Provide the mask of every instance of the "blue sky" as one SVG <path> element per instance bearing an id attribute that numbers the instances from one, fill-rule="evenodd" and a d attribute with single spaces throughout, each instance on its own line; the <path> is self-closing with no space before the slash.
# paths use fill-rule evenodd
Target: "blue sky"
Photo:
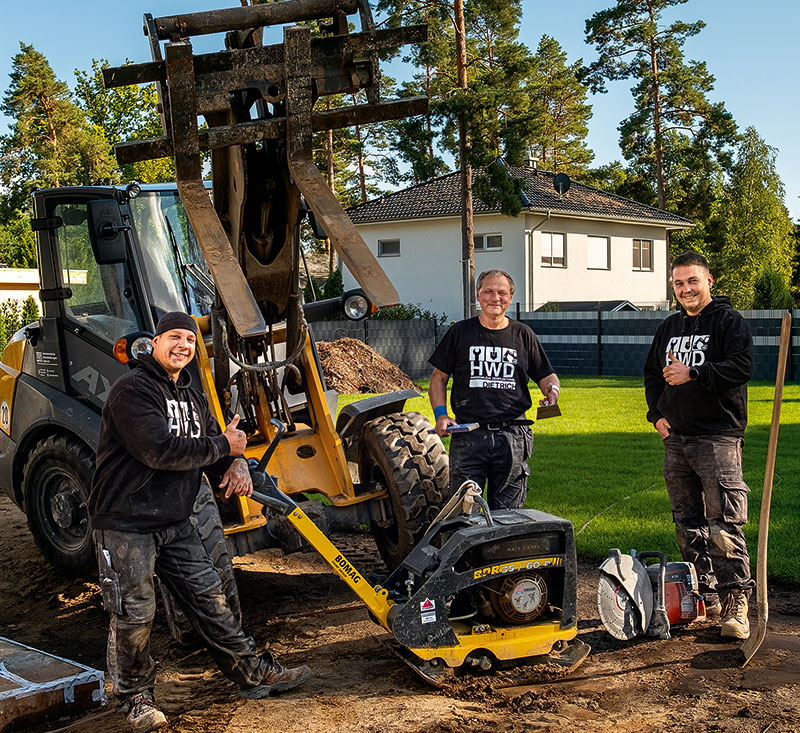
<path id="1" fill-rule="evenodd" d="M 786 188 L 786 204 L 795 220 L 800 218 L 800 152 L 796 132 L 800 110 L 797 76 L 800 65 L 800 46 L 795 33 L 800 24 L 800 3 L 795 0 L 771 0 L 754 5 L 751 0 L 691 0 L 671 12 L 684 20 L 704 19 L 707 28 L 685 45 L 686 57 L 705 60 L 716 81 L 712 99 L 724 102 L 742 130 L 751 124 L 778 152 L 778 172 Z M 40 0 L 36 4 L 6 3 L 0 28 L 0 88 L 6 89 L 12 56 L 18 51 L 20 41 L 32 44 L 47 57 L 60 79 L 74 85 L 74 69 L 89 69 L 93 58 L 107 58 L 112 64 L 149 60 L 148 46 L 141 30 L 141 17 L 146 11 L 158 16 L 239 5 L 233 0 L 128 0 L 116 4 L 94 0 Z M 535 50 L 542 33 L 555 37 L 567 52 L 570 62 L 582 58 L 587 61 L 594 57 L 593 49 L 584 43 L 584 23 L 593 13 L 610 6 L 613 0 L 524 0 L 521 39 Z M 595 164 L 606 163 L 619 158 L 617 125 L 633 110 L 628 82 L 618 82 L 610 87 L 609 93 L 590 97 L 594 112 L 589 128 L 588 144 L 595 152 Z M 220 37 L 195 39 L 195 47 L 208 52 L 222 47 Z M 0 131 L 5 132 L 7 120 L 0 116 Z M 399 69 L 392 68 L 391 73 L 397 77 Z"/>

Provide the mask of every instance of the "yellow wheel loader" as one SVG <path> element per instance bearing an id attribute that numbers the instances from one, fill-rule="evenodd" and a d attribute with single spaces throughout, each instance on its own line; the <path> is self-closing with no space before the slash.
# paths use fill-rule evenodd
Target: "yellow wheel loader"
<path id="1" fill-rule="evenodd" d="M 447 456 L 425 417 L 402 409 L 412 390 L 363 399 L 344 408 L 334 425 L 335 395 L 328 392 L 307 323 L 340 312 L 357 319 L 400 298 L 321 176 L 312 158 L 312 132 L 421 114 L 428 108 L 425 97 L 381 101 L 377 55 L 383 50 L 426 39 L 425 25 L 375 30 L 367 0 L 290 0 L 161 18 L 143 16 L 152 61 L 104 70 L 105 86 L 156 83 L 164 136 L 118 144 L 115 151 L 121 164 L 167 156 L 175 161 L 176 184 L 62 188 L 35 192 L 34 215 L 43 316 L 12 337 L 0 365 L 0 485 L 26 513 L 33 536 L 46 558 L 63 570 L 79 574 L 93 563 L 86 506 L 103 404 L 111 384 L 148 344 L 159 316 L 178 309 L 196 316 L 201 335 L 190 371 L 223 426 L 237 413 L 248 436 L 247 457 L 261 463 L 268 445 L 276 499 L 265 506 L 251 498 L 214 499 L 207 484 L 200 489 L 194 516 L 235 609 L 239 607 L 229 558 L 277 543 L 298 546 L 296 529 L 331 561 L 325 533 L 338 527 L 369 523 L 392 576 L 385 590 L 369 592 L 355 569 L 342 576 L 363 598 L 376 618 L 420 658 L 455 667 L 486 658 L 513 659 L 546 653 L 574 636 L 574 547 L 564 519 L 552 538 L 538 537 L 552 519 L 520 513 L 494 518 L 453 520 L 431 533 L 429 526 L 449 498 Z M 304 217 L 330 242 L 361 287 L 337 299 L 304 304 L 300 287 L 301 261 L 299 226 Z M 209 33 L 225 33 L 225 51 L 194 55 L 190 38 Z M 494 628 L 492 617 L 528 627 L 535 617 L 536 644 L 528 644 L 528 634 Z M 171 629 L 180 640 L 186 631 L 168 596 L 164 593 Z M 283 43 L 263 45 L 263 28 L 283 24 Z M 331 110 L 315 102 L 333 94 L 356 103 Z M 482 622 L 454 630 L 450 615 L 471 619 L 475 608 Z M 360 13 L 361 32 L 351 32 L 347 14 Z M 210 153 L 211 187 L 204 179 L 203 154 Z M 516 528 L 501 541 L 499 529 L 512 525 Z M 535 596 L 535 613 L 524 610 Z"/>

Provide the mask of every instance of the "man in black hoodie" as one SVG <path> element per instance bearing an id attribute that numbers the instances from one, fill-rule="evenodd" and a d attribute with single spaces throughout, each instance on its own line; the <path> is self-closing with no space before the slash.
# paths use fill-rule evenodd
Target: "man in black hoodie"
<path id="1" fill-rule="evenodd" d="M 252 495 L 252 485 L 244 452 L 247 436 L 237 428 L 238 414 L 223 432 L 211 413 L 204 394 L 192 386 L 190 374 L 183 369 L 194 358 L 197 333 L 195 320 L 183 313 L 167 313 L 158 322 L 151 356 L 141 356 L 132 371 L 115 382 L 103 409 L 94 480 L 89 500 L 91 525 L 96 545 L 104 605 L 110 616 L 107 662 L 114 693 L 121 701 L 131 727 L 138 731 L 151 731 L 166 725 L 166 716 L 157 708 L 153 694 L 156 674 L 149 641 L 155 606 L 154 571 L 168 588 L 200 636 L 223 674 L 240 686 L 244 697 L 257 698 L 295 687 L 309 679 L 309 667 L 283 668 L 268 651 L 258 655 L 254 639 L 243 632 L 238 616 L 229 608 L 219 576 L 190 517 L 203 471 L 229 495 Z"/>
<path id="2" fill-rule="evenodd" d="M 753 360 L 752 338 L 743 317 L 731 307 L 729 298 L 710 295 L 713 280 L 704 256 L 692 251 L 681 254 L 672 263 L 673 288 L 682 310 L 666 319 L 656 332 L 643 372 L 649 420 L 663 438 L 665 449 L 664 475 L 672 508 L 678 544 L 684 560 L 692 562 L 697 569 L 701 591 L 706 594 L 709 612 L 722 614 L 721 636 L 744 640 L 749 636 L 748 597 L 752 588 L 748 553 L 742 528 L 747 519 L 747 487 L 742 474 L 742 446 L 747 417 L 747 383 L 752 376 Z"/>

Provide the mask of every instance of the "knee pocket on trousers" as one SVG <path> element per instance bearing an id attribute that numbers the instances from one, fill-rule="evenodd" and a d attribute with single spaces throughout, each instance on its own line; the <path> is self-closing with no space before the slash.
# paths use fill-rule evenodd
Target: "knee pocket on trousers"
<path id="1" fill-rule="evenodd" d="M 100 579 L 102 598 L 104 607 L 107 612 L 118 615 L 122 615 L 122 597 L 119 576 L 117 573 L 109 569 L 104 571 Z"/>
<path id="2" fill-rule="evenodd" d="M 719 483 L 721 519 L 725 522 L 741 525 L 747 521 L 747 517 L 748 505 L 747 496 L 749 489 L 747 485 L 742 480 L 730 480 L 720 479 Z"/>

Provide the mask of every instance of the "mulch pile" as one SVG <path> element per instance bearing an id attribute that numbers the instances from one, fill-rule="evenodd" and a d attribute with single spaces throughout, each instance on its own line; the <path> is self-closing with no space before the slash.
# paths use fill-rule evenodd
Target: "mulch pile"
<path id="1" fill-rule="evenodd" d="M 316 344 L 320 360 L 328 386 L 341 394 L 368 393 L 384 393 L 404 389 L 417 389 L 408 375 L 362 342 L 351 338 L 343 338 L 332 342 L 321 341 Z"/>

